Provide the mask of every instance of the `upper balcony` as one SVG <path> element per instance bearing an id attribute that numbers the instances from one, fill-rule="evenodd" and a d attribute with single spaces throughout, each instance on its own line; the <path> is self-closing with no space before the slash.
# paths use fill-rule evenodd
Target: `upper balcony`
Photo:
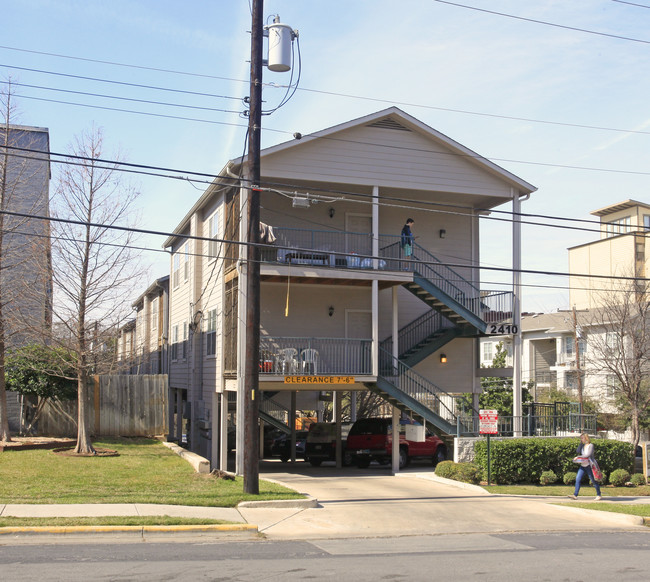
<path id="1" fill-rule="evenodd" d="M 503 322 L 512 319 L 512 293 L 508 291 L 483 291 L 470 281 L 474 278 L 471 272 L 473 265 L 468 264 L 464 275 L 448 266 L 422 246 L 415 244 L 413 255 L 408 259 L 403 256 L 399 236 L 391 235 L 378 235 L 378 256 L 372 255 L 373 239 L 371 234 L 354 232 L 298 229 L 278 227 L 273 229 L 277 240 L 274 245 L 265 247 L 261 253 L 262 268 L 261 273 L 263 278 L 294 276 L 313 278 L 366 280 L 378 279 L 397 284 L 416 283 L 409 289 L 436 308 L 436 300 L 445 304 L 447 312 L 471 314 L 476 318 L 475 324 Z M 426 291 L 414 287 L 425 282 Z"/>

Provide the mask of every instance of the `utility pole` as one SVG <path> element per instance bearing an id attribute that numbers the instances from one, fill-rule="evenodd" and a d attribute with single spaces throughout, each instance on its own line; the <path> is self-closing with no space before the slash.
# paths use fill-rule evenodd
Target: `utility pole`
<path id="1" fill-rule="evenodd" d="M 576 377 L 578 394 L 578 398 L 580 409 L 580 414 L 583 415 L 583 390 L 582 373 L 579 346 L 579 340 L 581 333 L 577 320 L 577 316 L 575 304 L 572 309 L 574 340 L 574 348 L 576 372 Z"/>
<path id="2" fill-rule="evenodd" d="M 260 169 L 263 55 L 263 0 L 253 0 L 252 7 L 250 89 L 250 104 L 249 121 L 247 231 L 246 324 L 244 375 L 244 476 L 243 487 L 245 493 L 259 494 L 259 432 L 258 428 L 259 404 L 260 289 L 259 238 L 260 206 Z"/>

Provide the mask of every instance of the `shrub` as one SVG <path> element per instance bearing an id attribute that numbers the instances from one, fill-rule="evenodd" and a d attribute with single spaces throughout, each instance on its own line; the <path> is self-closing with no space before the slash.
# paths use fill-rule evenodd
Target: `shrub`
<path id="1" fill-rule="evenodd" d="M 615 487 L 619 487 L 624 486 L 626 482 L 630 481 L 630 473 L 624 469 L 615 469 L 610 475 L 609 479 L 611 484 L 615 486 Z"/>
<path id="2" fill-rule="evenodd" d="M 641 486 L 646 485 L 646 479 L 644 475 L 640 473 L 636 473 L 631 476 L 630 481 L 634 486 Z"/>
<path id="3" fill-rule="evenodd" d="M 442 461 L 437 464 L 435 470 L 435 474 L 441 477 L 446 478 L 452 479 L 455 472 L 454 467 L 455 463 L 452 461 Z"/>
<path id="4" fill-rule="evenodd" d="M 476 484 L 480 483 L 482 476 L 482 469 L 477 465 L 473 463 L 458 463 L 457 466 L 457 472 L 458 476 L 457 479 L 463 482 L 471 483 Z"/>
<path id="5" fill-rule="evenodd" d="M 571 461 L 576 455 L 576 449 L 579 443 L 579 438 L 550 438 L 528 437 L 491 441 L 491 476 L 495 483 L 509 484 L 525 482 L 532 483 L 539 482 L 543 471 L 551 470 L 558 476 L 575 470 L 575 464 Z M 634 461 L 632 444 L 626 442 L 600 439 L 594 439 L 595 455 L 603 472 L 608 473 L 616 469 L 630 470 Z M 484 475 L 487 471 L 487 441 L 482 439 L 475 442 L 475 462 L 482 467 Z"/>
<path id="6" fill-rule="evenodd" d="M 543 485 L 547 485 L 555 483 L 558 479 L 556 475 L 553 471 L 549 470 L 545 471 L 543 471 L 540 477 L 540 484 Z"/>
<path id="7" fill-rule="evenodd" d="M 441 477 L 464 482 L 476 484 L 480 482 L 482 474 L 482 469 L 477 465 L 473 463 L 455 463 L 452 461 L 442 461 L 436 467 L 435 474 Z"/>
<path id="8" fill-rule="evenodd" d="M 563 481 L 565 485 L 574 485 L 576 481 L 577 477 L 577 472 L 566 472 L 563 477 Z"/>

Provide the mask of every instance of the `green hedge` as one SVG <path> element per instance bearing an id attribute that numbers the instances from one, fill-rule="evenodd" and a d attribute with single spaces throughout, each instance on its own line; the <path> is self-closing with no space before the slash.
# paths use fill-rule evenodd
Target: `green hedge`
<path id="1" fill-rule="evenodd" d="M 491 480 L 496 483 L 504 484 L 521 483 L 539 483 L 542 473 L 549 470 L 560 476 L 571 471 L 576 471 L 577 467 L 572 461 L 576 454 L 579 438 L 537 438 L 533 437 L 491 441 Z M 632 470 L 634 461 L 633 448 L 630 443 L 612 440 L 594 439 L 595 456 L 602 470 L 606 475 L 616 469 Z M 481 439 L 475 443 L 475 462 L 487 473 L 487 439 Z"/>

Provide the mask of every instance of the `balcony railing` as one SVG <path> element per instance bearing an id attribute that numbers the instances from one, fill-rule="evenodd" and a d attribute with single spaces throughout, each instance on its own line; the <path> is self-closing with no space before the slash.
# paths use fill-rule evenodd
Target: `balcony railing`
<path id="1" fill-rule="evenodd" d="M 400 329 L 398 333 L 400 353 L 403 353 L 424 341 L 436 332 L 454 327 L 454 323 L 438 312 L 434 310 L 430 310 Z M 380 348 L 392 354 L 393 340 L 392 335 L 380 343 Z"/>
<path id="2" fill-rule="evenodd" d="M 556 415 L 550 416 L 546 415 L 536 416 L 531 415 L 515 416 L 498 416 L 498 436 L 512 436 L 516 433 L 525 436 L 573 436 L 584 431 L 590 434 L 596 434 L 597 424 L 597 414 L 576 414 L 570 413 L 566 415 Z M 479 435 L 479 418 L 475 416 L 460 416 L 458 420 L 458 435 Z"/>
<path id="3" fill-rule="evenodd" d="M 372 375 L 371 348 L 372 340 L 336 338 L 289 337 L 262 337 L 260 341 L 260 356 L 259 369 L 261 375 Z"/>

